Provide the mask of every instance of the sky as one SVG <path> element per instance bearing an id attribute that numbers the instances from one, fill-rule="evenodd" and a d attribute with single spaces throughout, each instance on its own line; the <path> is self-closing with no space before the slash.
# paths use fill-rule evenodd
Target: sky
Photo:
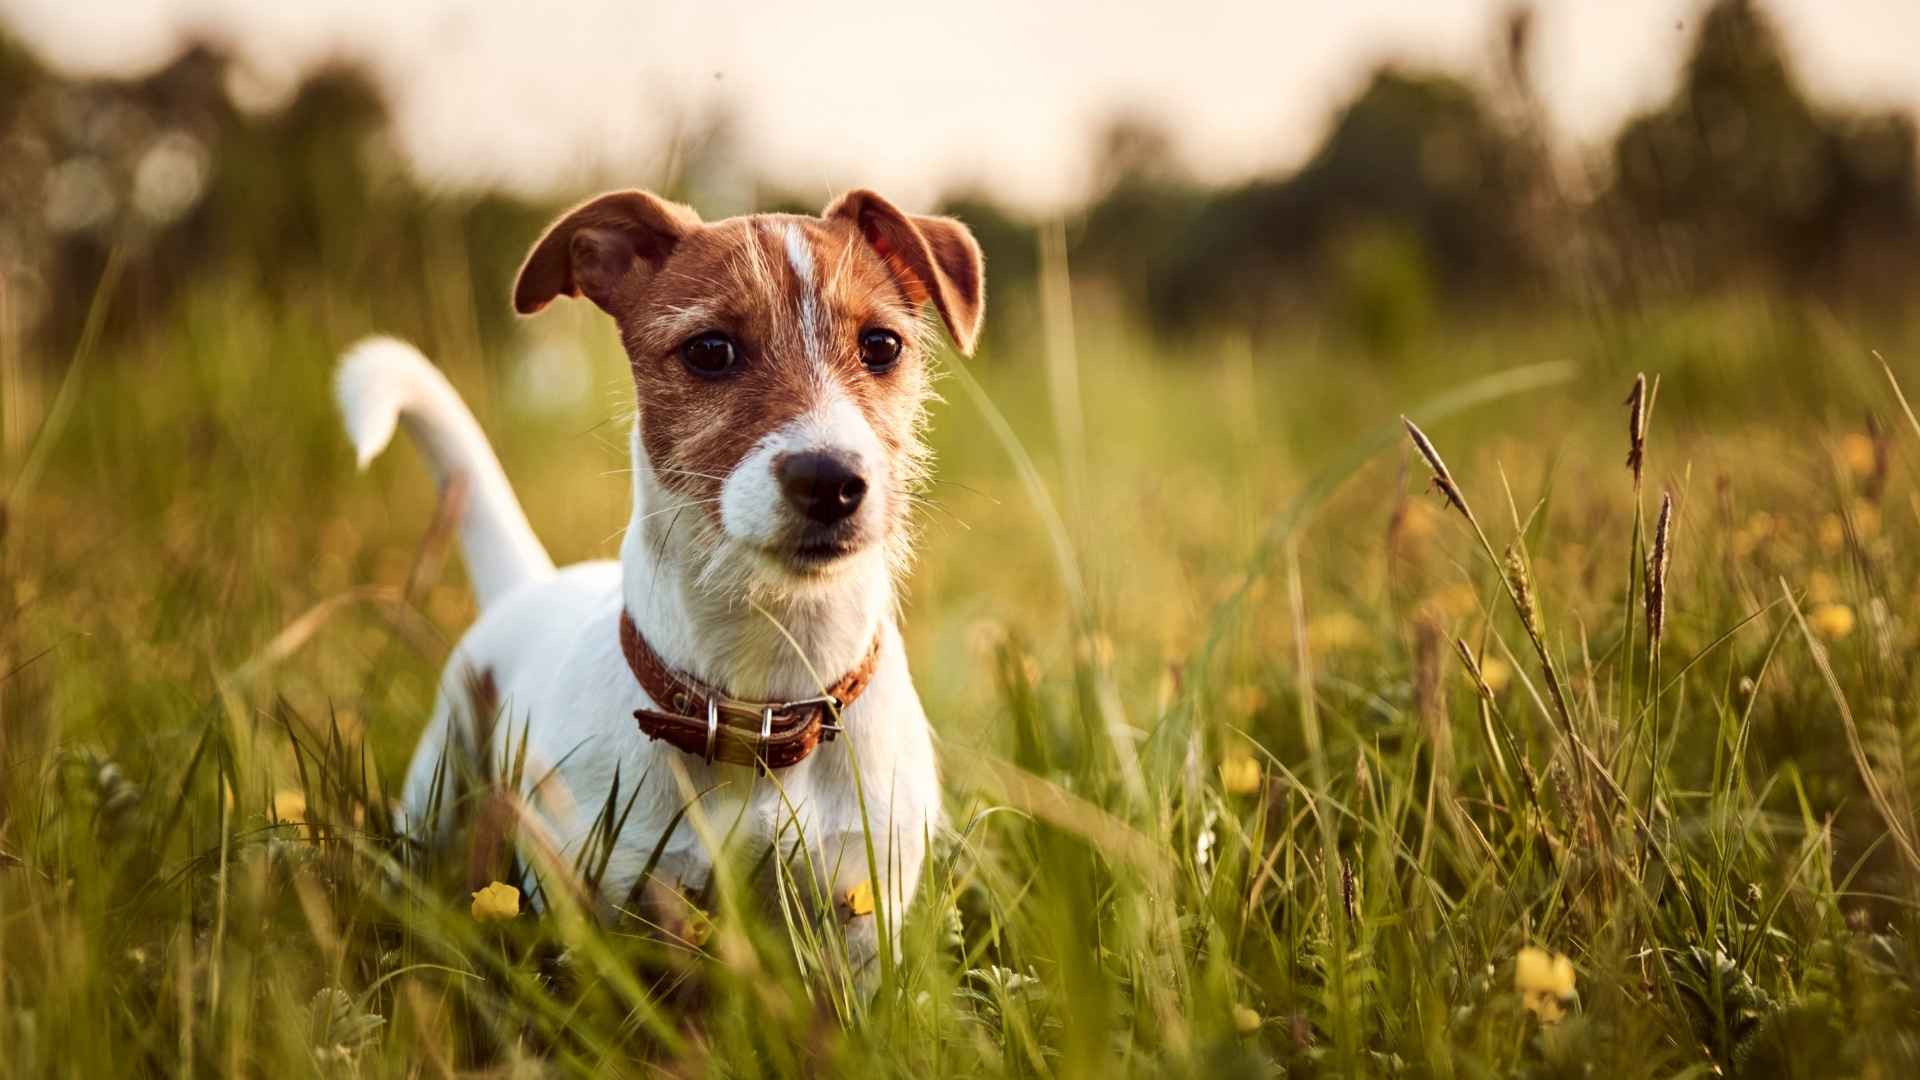
<path id="1" fill-rule="evenodd" d="M 0 20 L 56 67 L 74 74 L 133 74 L 165 64 L 187 40 L 207 35 L 230 42 L 245 62 L 231 81 L 237 97 L 266 106 L 279 99 L 316 63 L 342 53 L 368 61 L 395 108 L 396 138 L 425 181 L 456 186 L 493 183 L 560 197 L 615 183 L 658 184 L 668 166 L 662 149 L 695 118 L 729 113 L 744 157 L 760 172 L 800 195 L 870 185 L 905 203 L 929 202 L 945 191 L 978 186 L 1036 210 L 1067 203 L 1086 191 L 1093 134 L 1122 110 L 1159 119 L 1176 135 L 1184 164 L 1202 179 L 1224 182 L 1298 165 L 1322 137 L 1332 110 L 1358 92 L 1371 68 L 1384 59 L 1489 77 L 1508 0 L 1186 0 L 1148 4 L 1124 0 L 981 0 L 933 5 L 902 0 L 842 0 L 827 4 L 732 0 L 674 4 L 635 0 L 476 3 L 445 0 L 0 0 Z M 1599 144 L 1626 118 L 1670 93 L 1702 7 L 1698 0 L 1538 0 L 1535 75 L 1552 124 L 1569 148 Z M 1773 0 L 1765 5 L 1785 32 L 1803 79 L 1821 97 L 1920 110 L 1920 0 Z"/>

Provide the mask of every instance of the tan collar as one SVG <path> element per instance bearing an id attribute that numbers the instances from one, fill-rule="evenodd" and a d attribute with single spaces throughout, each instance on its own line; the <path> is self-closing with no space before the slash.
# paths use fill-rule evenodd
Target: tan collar
<path id="1" fill-rule="evenodd" d="M 650 699 L 667 711 L 639 708 L 634 714 L 641 731 L 654 740 L 666 740 L 680 750 L 703 758 L 707 763 L 764 764 L 771 769 L 788 767 L 806 758 L 822 740 L 830 740 L 841 730 L 836 720 L 868 686 L 879 661 L 882 639 L 878 633 L 862 661 L 818 697 L 783 703 L 737 701 L 685 674 L 672 671 L 645 641 L 629 614 L 623 610 L 620 622 L 621 646 L 629 667 Z"/>

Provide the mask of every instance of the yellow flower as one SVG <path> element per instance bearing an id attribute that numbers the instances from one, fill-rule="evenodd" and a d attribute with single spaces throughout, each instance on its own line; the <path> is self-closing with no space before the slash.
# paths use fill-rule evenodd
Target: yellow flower
<path id="1" fill-rule="evenodd" d="M 1543 1024 L 1554 1024 L 1564 1018 L 1568 1006 L 1578 1001 L 1574 967 L 1568 957 L 1529 945 L 1519 951 L 1515 960 L 1514 987 L 1522 995 L 1523 1005 L 1537 1016 Z"/>
<path id="2" fill-rule="evenodd" d="M 1855 432 L 1844 435 L 1839 442 L 1836 455 L 1842 464 L 1857 477 L 1866 477 L 1874 472 L 1876 464 L 1876 451 L 1872 439 L 1863 434 Z"/>
<path id="3" fill-rule="evenodd" d="M 1481 661 L 1481 674 L 1489 689 L 1498 694 L 1511 681 L 1512 669 L 1504 660 L 1494 657 L 1488 657 Z"/>
<path id="4" fill-rule="evenodd" d="M 875 909 L 873 889 L 870 879 L 866 879 L 849 888 L 840 901 L 848 919 L 872 914 Z"/>
<path id="5" fill-rule="evenodd" d="M 1222 762 L 1220 768 L 1223 789 L 1229 794 L 1242 795 L 1255 793 L 1260 789 L 1262 778 L 1262 767 L 1252 756 L 1243 752 L 1235 751 L 1228 754 Z"/>
<path id="6" fill-rule="evenodd" d="M 1847 637 L 1855 628 L 1855 616 L 1851 608 L 1843 604 L 1830 603 L 1817 606 L 1808 618 L 1809 624 L 1816 633 L 1830 640 L 1837 640 Z"/>
<path id="7" fill-rule="evenodd" d="M 472 893 L 471 914 L 476 921 L 483 922 L 507 921 L 517 917 L 519 912 L 520 892 L 516 887 L 496 881 L 477 891 Z"/>
<path id="8" fill-rule="evenodd" d="M 1253 1009 L 1242 1005 L 1235 1005 L 1232 1010 L 1235 1030 L 1242 1035 L 1252 1035 L 1262 1027 L 1262 1019 L 1259 1013 Z"/>

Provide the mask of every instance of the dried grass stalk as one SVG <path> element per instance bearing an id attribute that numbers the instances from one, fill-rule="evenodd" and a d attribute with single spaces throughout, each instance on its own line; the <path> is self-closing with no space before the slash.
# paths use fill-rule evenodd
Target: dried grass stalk
<path id="1" fill-rule="evenodd" d="M 1503 569 L 1511 587 L 1516 608 L 1529 635 L 1537 639 L 1542 637 L 1542 629 L 1526 563 L 1516 545 L 1509 545 L 1506 551 Z"/>
<path id="2" fill-rule="evenodd" d="M 1491 703 L 1495 700 L 1494 693 L 1485 678 L 1471 648 L 1463 638 L 1456 638 L 1455 643 L 1459 655 L 1477 690 L 1484 699 Z"/>
<path id="3" fill-rule="evenodd" d="M 1624 403 L 1629 407 L 1629 436 L 1630 448 L 1625 463 L 1631 469 L 1636 490 L 1641 486 L 1643 476 L 1648 396 L 1648 382 L 1644 373 L 1639 373 L 1629 394 Z"/>
<path id="4" fill-rule="evenodd" d="M 1447 502 L 1472 521 L 1473 516 L 1450 472 L 1431 441 L 1415 423 L 1403 415 L 1402 420 L 1418 450 L 1428 464 L 1433 475 L 1433 486 L 1443 494 Z"/>
<path id="5" fill-rule="evenodd" d="M 1657 652 L 1663 639 L 1666 609 L 1666 595 L 1665 584 L 1670 558 L 1673 501 L 1671 491 L 1663 493 L 1661 510 L 1657 520 L 1647 569 L 1646 618 L 1650 647 Z"/>

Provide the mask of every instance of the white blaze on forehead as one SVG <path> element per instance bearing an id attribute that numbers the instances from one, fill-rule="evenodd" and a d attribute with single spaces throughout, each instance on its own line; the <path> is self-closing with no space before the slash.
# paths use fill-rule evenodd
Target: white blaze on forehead
<path id="1" fill-rule="evenodd" d="M 790 222 L 785 225 L 784 244 L 787 258 L 797 280 L 799 289 L 799 310 L 802 338 L 810 360 L 818 360 L 823 349 L 820 335 L 822 321 L 819 308 L 819 290 L 812 247 L 804 229 L 798 222 Z"/>

